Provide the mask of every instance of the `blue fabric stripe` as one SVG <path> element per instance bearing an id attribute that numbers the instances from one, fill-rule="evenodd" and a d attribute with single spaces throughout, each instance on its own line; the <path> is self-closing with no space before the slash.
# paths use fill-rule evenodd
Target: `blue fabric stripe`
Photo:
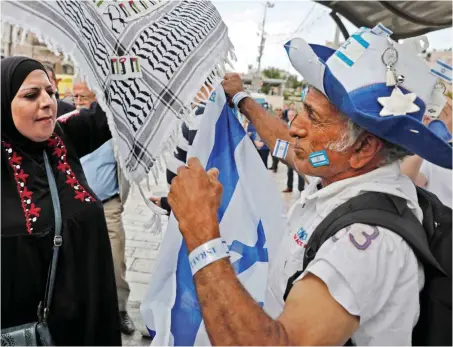
<path id="1" fill-rule="evenodd" d="M 309 45 L 322 63 L 325 64 L 325 63 L 335 52 L 335 50 L 331 48 L 325 46 L 314 44 L 309 44 Z"/>
<path id="2" fill-rule="evenodd" d="M 355 63 L 353 61 L 346 56 L 341 52 L 340 51 L 336 51 L 335 55 L 339 58 L 349 66 L 351 66 Z"/>
<path id="3" fill-rule="evenodd" d="M 253 246 L 249 246 L 242 243 L 236 240 L 232 242 L 231 246 L 229 248 L 230 252 L 232 251 L 241 254 L 241 258 L 232 263 L 232 266 L 235 271 L 237 275 L 247 270 L 257 262 L 268 262 L 268 252 L 267 248 L 264 248 L 266 241 L 265 233 L 262 224 L 261 219 L 258 224 L 257 231 L 257 243 Z"/>
<path id="4" fill-rule="evenodd" d="M 431 73 L 436 75 L 440 77 L 445 79 L 446 80 L 451 82 L 452 80 L 452 79 L 445 75 L 433 69 L 431 69 Z"/>
<path id="5" fill-rule="evenodd" d="M 218 219 L 220 223 L 232 197 L 239 178 L 234 156 L 234 152 L 237 146 L 245 136 L 245 132 L 239 122 L 235 117 L 232 109 L 225 105 L 215 127 L 215 140 L 214 145 L 205 170 L 215 167 L 219 169 L 219 180 L 223 187 L 222 201 L 218 213 Z M 202 320 L 202 316 L 189 264 L 187 247 L 184 241 L 182 245 L 178 254 L 178 260 L 176 274 L 176 283 L 177 283 L 175 304 L 172 309 L 171 316 L 171 332 L 174 338 L 174 346 L 193 346 Z"/>
<path id="6" fill-rule="evenodd" d="M 361 46 L 367 49 L 369 47 L 369 43 L 365 40 L 359 35 L 355 34 L 351 35 L 351 37 L 357 41 Z"/>
<path id="7" fill-rule="evenodd" d="M 443 67 L 449 69 L 447 70 L 453 71 L 452 67 L 448 65 L 447 64 L 442 62 L 443 61 L 437 60 L 437 63 Z"/>

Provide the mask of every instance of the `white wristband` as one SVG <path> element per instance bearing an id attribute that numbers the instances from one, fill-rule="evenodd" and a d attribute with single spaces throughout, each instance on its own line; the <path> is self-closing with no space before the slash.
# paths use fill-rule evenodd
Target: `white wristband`
<path id="1" fill-rule="evenodd" d="M 247 92 L 242 91 L 235 94 L 232 99 L 233 102 L 237 109 L 238 107 L 239 109 L 239 102 L 245 98 L 250 96 L 246 93 Z"/>
<path id="2" fill-rule="evenodd" d="M 189 262 L 193 276 L 194 274 L 206 266 L 220 259 L 230 256 L 227 244 L 222 238 L 216 238 L 205 243 L 199 246 L 190 253 L 189 258 Z"/>

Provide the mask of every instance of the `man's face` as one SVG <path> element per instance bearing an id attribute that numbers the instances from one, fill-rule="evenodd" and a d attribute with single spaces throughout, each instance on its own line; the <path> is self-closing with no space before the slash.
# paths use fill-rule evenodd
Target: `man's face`
<path id="1" fill-rule="evenodd" d="M 89 89 L 88 88 L 85 82 L 78 82 L 80 83 L 75 83 L 73 86 L 73 92 L 74 104 L 77 109 L 88 108 L 89 108 L 92 103 L 96 101 L 96 98 L 94 93 Z"/>
<path id="2" fill-rule="evenodd" d="M 295 156 L 294 161 L 296 169 L 302 173 L 323 178 L 333 177 L 338 174 L 350 169 L 349 160 L 353 150 L 349 149 L 342 152 L 333 151 L 326 148 L 329 143 L 338 141 L 347 130 L 347 122 L 340 116 L 339 112 L 328 100 L 325 96 L 314 88 L 310 88 L 305 99 L 303 108 L 294 118 L 290 126 L 290 134 L 294 140 L 294 148 Z M 310 164 L 309 157 L 310 153 L 325 150 L 330 163 L 328 165 L 315 168 Z"/>
<path id="3" fill-rule="evenodd" d="M 279 119 L 280 117 L 281 119 L 283 112 L 282 108 L 276 108 L 276 115 Z"/>

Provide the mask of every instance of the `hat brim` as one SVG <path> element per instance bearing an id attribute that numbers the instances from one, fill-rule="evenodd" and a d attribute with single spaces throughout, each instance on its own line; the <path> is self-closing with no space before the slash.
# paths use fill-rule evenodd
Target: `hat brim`
<path id="1" fill-rule="evenodd" d="M 452 170 L 452 146 L 445 140 L 446 134 L 438 135 L 423 124 L 419 119 L 421 115 L 407 115 L 383 117 L 378 114 L 383 107 L 377 102 L 377 97 L 390 95 L 393 87 L 387 87 L 384 82 L 348 93 L 343 86 L 333 74 L 325 62 L 336 52 L 331 48 L 319 45 L 310 45 L 301 39 L 294 39 L 285 44 L 289 58 L 293 66 L 304 78 L 310 84 L 318 89 L 340 110 L 357 124 L 375 135 L 400 146 L 413 153 L 418 155 L 432 163 Z M 420 108 L 422 114 L 426 106 L 418 97 L 415 102 Z M 359 93 L 366 94 L 364 98 L 357 97 Z M 400 88 L 405 93 L 409 92 L 403 88 Z M 358 105 L 356 100 L 363 101 Z M 375 96 L 368 95 L 375 94 Z"/>

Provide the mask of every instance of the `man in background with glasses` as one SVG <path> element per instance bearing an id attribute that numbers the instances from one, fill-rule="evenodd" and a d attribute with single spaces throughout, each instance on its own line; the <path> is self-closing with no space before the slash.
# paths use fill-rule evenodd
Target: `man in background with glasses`
<path id="1" fill-rule="evenodd" d="M 92 104 L 92 103 L 96 102 L 96 97 L 94 93 L 87 87 L 86 83 L 80 81 L 76 81 L 74 82 L 73 83 L 73 101 L 76 108 L 79 109 L 84 108 L 89 109 Z"/>

